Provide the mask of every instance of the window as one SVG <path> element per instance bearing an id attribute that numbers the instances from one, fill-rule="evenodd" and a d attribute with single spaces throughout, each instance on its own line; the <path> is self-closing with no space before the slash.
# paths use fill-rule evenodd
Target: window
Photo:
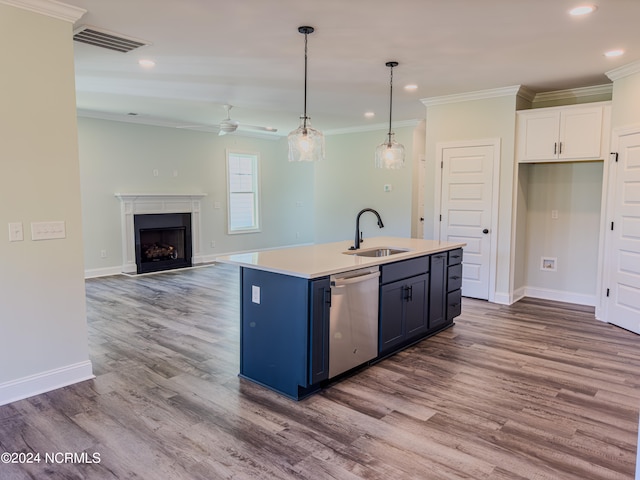
<path id="1" fill-rule="evenodd" d="M 259 231 L 259 196 L 258 187 L 259 183 L 258 162 L 258 154 L 227 151 L 228 208 L 228 233 L 242 233 Z"/>

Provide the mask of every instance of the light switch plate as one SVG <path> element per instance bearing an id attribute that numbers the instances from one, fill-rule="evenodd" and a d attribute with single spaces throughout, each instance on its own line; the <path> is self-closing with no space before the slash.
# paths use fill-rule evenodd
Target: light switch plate
<path id="1" fill-rule="evenodd" d="M 21 222 L 13 222 L 8 224 L 9 230 L 9 242 L 23 241 L 24 237 L 23 226 Z"/>
<path id="2" fill-rule="evenodd" d="M 252 285 L 252 302 L 258 304 L 260 304 L 260 287 L 255 285 Z"/>
<path id="3" fill-rule="evenodd" d="M 59 239 L 66 238 L 66 229 L 64 221 L 51 221 L 47 222 L 31 222 L 31 236 L 32 240 L 38 240 Z"/>

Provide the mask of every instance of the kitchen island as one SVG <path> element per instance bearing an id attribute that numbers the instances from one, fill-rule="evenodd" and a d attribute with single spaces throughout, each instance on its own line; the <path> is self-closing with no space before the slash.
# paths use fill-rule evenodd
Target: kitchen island
<path id="1" fill-rule="evenodd" d="M 367 238 L 358 250 L 349 250 L 351 243 L 347 241 L 243 253 L 218 257 L 217 262 L 240 266 L 241 304 L 240 375 L 296 400 L 303 398 L 360 367 L 377 361 L 453 325 L 453 320 L 461 311 L 462 243 L 392 237 Z"/>

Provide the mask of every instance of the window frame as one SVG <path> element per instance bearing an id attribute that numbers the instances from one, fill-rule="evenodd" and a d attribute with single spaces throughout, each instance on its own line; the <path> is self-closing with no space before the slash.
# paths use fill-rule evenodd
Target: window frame
<path id="1" fill-rule="evenodd" d="M 228 149 L 226 151 L 226 172 L 227 194 L 227 233 L 231 235 L 261 232 L 260 209 L 260 205 L 261 201 L 260 196 L 260 156 L 258 152 L 254 152 Z M 233 157 L 251 157 L 252 165 L 252 186 L 251 190 L 244 192 L 240 191 L 236 192 L 232 192 L 231 187 L 231 166 L 230 162 Z M 232 204 L 231 197 L 233 193 L 249 193 L 253 193 L 253 210 L 254 212 L 252 225 L 248 227 L 232 227 Z"/>

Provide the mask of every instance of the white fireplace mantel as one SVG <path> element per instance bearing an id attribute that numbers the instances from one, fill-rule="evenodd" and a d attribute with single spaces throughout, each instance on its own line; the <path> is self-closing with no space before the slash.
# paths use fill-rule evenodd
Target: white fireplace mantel
<path id="1" fill-rule="evenodd" d="M 168 193 L 164 194 L 154 193 L 114 193 L 121 203 L 121 221 L 123 261 L 122 273 L 136 273 L 134 217 L 137 214 L 180 213 L 191 213 L 192 264 L 195 265 L 203 262 L 201 250 L 201 199 L 207 195 L 201 193 L 185 194 Z"/>

